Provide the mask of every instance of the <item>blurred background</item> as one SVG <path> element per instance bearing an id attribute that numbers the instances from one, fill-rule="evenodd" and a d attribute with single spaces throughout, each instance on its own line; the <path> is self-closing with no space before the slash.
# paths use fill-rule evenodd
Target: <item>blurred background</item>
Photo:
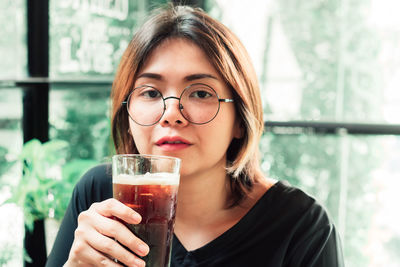
<path id="1" fill-rule="evenodd" d="M 400 38 L 400 2 L 396 0 L 197 0 L 184 2 L 203 8 L 212 16 L 222 21 L 238 35 L 250 53 L 261 84 L 266 128 L 260 146 L 262 154 L 262 167 L 267 176 L 287 181 L 314 196 L 327 208 L 341 235 L 347 267 L 400 266 L 400 193 Z M 45 243 L 43 239 L 53 236 L 58 227 L 45 226 L 49 218 L 56 224 L 62 217 L 73 185 L 84 171 L 94 164 L 106 161 L 113 152 L 110 136 L 109 97 L 112 80 L 122 54 L 137 27 L 151 10 L 169 0 L 117 0 L 111 1 L 51 0 L 0 0 L 0 187 L 0 266 L 41 266 L 51 246 L 51 240 Z"/>

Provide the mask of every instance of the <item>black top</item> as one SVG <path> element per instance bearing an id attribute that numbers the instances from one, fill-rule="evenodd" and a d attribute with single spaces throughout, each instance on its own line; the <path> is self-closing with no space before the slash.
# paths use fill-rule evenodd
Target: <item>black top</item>
<path id="1" fill-rule="evenodd" d="M 278 182 L 272 186 L 237 224 L 215 239 L 201 248 L 188 252 L 182 245 L 175 235 L 173 239 L 171 267 L 188 267 L 196 266 L 201 267 L 224 266 L 230 267 L 241 266 L 269 266 L 273 267 L 286 266 L 294 267 L 298 266 L 333 267 L 344 266 L 340 242 L 338 235 L 326 212 L 314 199 L 298 189 L 290 186 L 283 182 Z M 89 208 L 92 203 L 101 201 L 112 197 L 112 182 L 110 165 L 99 165 L 86 173 L 76 186 L 52 250 L 49 256 L 46 266 L 62 266 L 67 260 L 77 224 L 77 218 L 79 213 Z"/>

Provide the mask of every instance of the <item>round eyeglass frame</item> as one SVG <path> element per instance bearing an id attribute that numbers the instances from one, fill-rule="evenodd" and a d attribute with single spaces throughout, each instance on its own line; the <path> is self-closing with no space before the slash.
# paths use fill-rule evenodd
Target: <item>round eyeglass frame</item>
<path id="1" fill-rule="evenodd" d="M 162 118 L 166 110 L 166 107 L 165 100 L 170 99 L 175 99 L 179 101 L 179 110 L 182 116 L 189 122 L 196 125 L 201 125 L 206 124 L 210 122 L 218 115 L 220 108 L 220 104 L 221 102 L 228 103 L 233 103 L 235 99 L 223 98 L 219 98 L 218 94 L 217 93 L 211 86 L 201 83 L 195 83 L 185 87 L 179 97 L 170 96 L 165 98 L 164 97 L 162 93 L 156 88 L 152 86 L 146 85 L 139 86 L 134 88 L 129 94 L 126 100 L 121 103 L 121 105 L 125 105 L 128 115 L 132 121 L 139 125 L 144 126 L 150 126 L 154 125 L 159 122 Z M 182 97 L 186 90 L 194 86 L 200 86 L 204 86 L 210 89 L 214 92 L 217 97 L 218 101 L 218 106 L 217 110 L 215 114 L 212 118 L 205 122 L 199 123 L 193 122 L 186 117 L 182 111 L 184 107 L 181 102 Z M 143 87 L 147 87 L 152 88 L 160 93 L 161 97 L 163 101 L 163 110 L 158 120 L 157 119 L 154 123 L 148 124 L 143 124 L 136 121 L 131 115 L 129 111 L 129 106 L 128 104 L 132 95 L 134 91 Z"/>

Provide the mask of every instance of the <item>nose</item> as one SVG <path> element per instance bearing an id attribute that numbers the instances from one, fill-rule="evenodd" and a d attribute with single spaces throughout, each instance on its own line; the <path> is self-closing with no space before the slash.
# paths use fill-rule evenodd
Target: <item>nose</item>
<path id="1" fill-rule="evenodd" d="M 183 126 L 187 125 L 189 123 L 183 116 L 181 112 L 181 108 L 183 108 L 179 102 L 179 98 L 177 97 L 171 96 L 164 99 L 165 106 L 165 110 L 160 122 L 162 126 L 174 126 L 178 125 Z M 178 102 L 172 101 L 165 101 L 168 100 L 177 100 Z"/>

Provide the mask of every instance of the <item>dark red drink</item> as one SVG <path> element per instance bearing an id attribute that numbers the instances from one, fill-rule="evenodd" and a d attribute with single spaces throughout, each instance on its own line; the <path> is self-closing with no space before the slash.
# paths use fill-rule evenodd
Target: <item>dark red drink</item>
<path id="1" fill-rule="evenodd" d="M 138 178 L 124 175 L 113 179 L 113 197 L 130 207 L 141 215 L 142 219 L 141 223 L 136 225 L 132 224 L 126 224 L 129 229 L 139 238 L 149 245 L 150 251 L 148 255 L 143 258 L 146 262 L 146 266 L 151 267 L 168 267 L 169 265 L 175 215 L 179 176 L 178 179 L 163 179 L 157 176 L 155 179 L 142 176 Z"/>

